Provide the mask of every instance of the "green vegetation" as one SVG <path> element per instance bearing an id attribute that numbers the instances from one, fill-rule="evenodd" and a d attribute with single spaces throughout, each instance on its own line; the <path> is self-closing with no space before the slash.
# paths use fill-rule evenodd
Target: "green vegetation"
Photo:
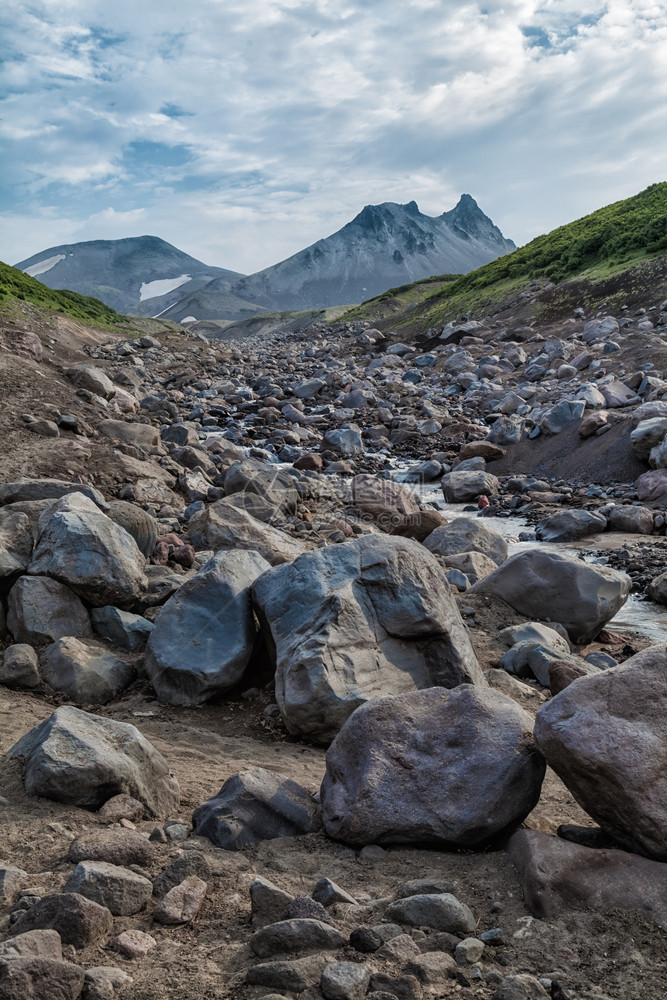
<path id="1" fill-rule="evenodd" d="M 447 274 L 434 276 L 390 289 L 381 294 L 347 310 L 342 317 L 344 321 L 362 319 L 374 322 L 401 311 L 424 301 L 425 297 L 439 291 L 445 284 L 456 281 L 459 276 Z"/>
<path id="2" fill-rule="evenodd" d="M 66 314 L 81 322 L 104 327 L 113 327 L 127 323 L 126 317 L 119 314 L 99 300 L 67 290 L 57 291 L 51 289 L 32 277 L 0 261 L 0 303 L 8 303 L 14 300 L 24 301 L 48 310 Z"/>
<path id="3" fill-rule="evenodd" d="M 535 239 L 525 246 L 459 278 L 428 299 L 448 299 L 467 291 L 477 292 L 501 281 L 543 278 L 556 283 L 587 270 L 604 266 L 613 267 L 657 253 L 667 252 L 667 182 L 652 185 L 638 195 L 611 205 Z"/>

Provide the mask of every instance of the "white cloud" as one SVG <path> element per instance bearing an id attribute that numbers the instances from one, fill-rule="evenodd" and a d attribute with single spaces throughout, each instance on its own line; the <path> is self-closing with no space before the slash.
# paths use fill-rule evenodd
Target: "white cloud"
<path id="1" fill-rule="evenodd" d="M 463 0 L 413 0 L 192 0 L 187 12 L 157 0 L 143 0 L 139 20 L 135 0 L 33 0 L 29 8 L 20 0 L 5 0 L 5 58 L 2 75 L 7 94 L 1 127 L 9 154 L 5 182 L 9 213 L 0 244 L 0 258 L 15 260 L 63 242 L 153 232 L 211 263 L 246 271 L 266 266 L 341 226 L 368 202 L 414 199 L 432 215 L 452 207 L 461 191 L 469 191 L 507 234 L 520 242 L 663 178 L 667 130 L 666 15 L 664 5 L 644 0 L 592 0 L 584 9 L 572 0 Z"/>

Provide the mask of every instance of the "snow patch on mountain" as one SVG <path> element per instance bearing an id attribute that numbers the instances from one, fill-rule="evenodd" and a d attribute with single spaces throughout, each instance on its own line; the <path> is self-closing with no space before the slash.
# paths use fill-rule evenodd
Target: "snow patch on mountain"
<path id="1" fill-rule="evenodd" d="M 142 283 L 140 290 L 140 301 L 144 301 L 148 299 L 167 294 L 190 280 L 190 274 L 183 274 L 176 278 L 160 279 Z"/>
<path id="2" fill-rule="evenodd" d="M 38 262 L 24 269 L 24 273 L 30 276 L 35 277 L 48 271 L 61 261 L 67 258 L 65 254 L 58 254 Z"/>

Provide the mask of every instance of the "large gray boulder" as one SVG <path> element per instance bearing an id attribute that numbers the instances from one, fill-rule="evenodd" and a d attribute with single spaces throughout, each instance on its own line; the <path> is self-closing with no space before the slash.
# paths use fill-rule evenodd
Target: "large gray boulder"
<path id="1" fill-rule="evenodd" d="M 253 588 L 255 602 L 270 645 L 276 650 L 276 697 L 289 732 L 327 744 L 354 710 L 370 698 L 439 685 L 450 688 L 462 683 L 484 684 L 484 679 L 443 570 L 435 557 L 414 540 L 382 535 L 368 535 L 349 542 L 307 553 L 287 566 L 277 567 L 258 578 Z"/>
<path id="2" fill-rule="evenodd" d="M 607 567 L 588 564 L 575 557 L 556 552 L 533 549 L 513 556 L 494 572 L 473 586 L 472 592 L 498 596 L 519 613 L 529 618 L 548 618 L 563 625 L 574 643 L 590 641 L 626 602 L 630 591 L 631 581 L 627 575 Z"/>
<path id="3" fill-rule="evenodd" d="M 69 636 L 60 639 L 43 649 L 40 655 L 40 671 L 43 679 L 54 689 L 79 705 L 94 704 L 105 704 L 113 699 L 133 681 L 136 673 L 134 665 L 120 659 L 104 647 Z"/>
<path id="4" fill-rule="evenodd" d="M 508 544 L 502 536 L 475 518 L 458 517 L 449 524 L 435 529 L 424 541 L 425 547 L 436 555 L 445 557 L 455 554 L 473 552 L 481 553 L 491 559 L 498 566 L 508 558 Z"/>
<path id="5" fill-rule="evenodd" d="M 83 483 L 73 483 L 62 480 L 47 478 L 31 478 L 23 477 L 10 483 L 0 485 L 0 505 L 22 502 L 39 501 L 46 499 L 57 499 L 71 493 L 80 493 L 89 498 L 102 510 L 106 509 L 108 505 L 101 494 L 91 485 Z"/>
<path id="6" fill-rule="evenodd" d="M 148 585 L 144 571 L 145 559 L 131 535 L 100 511 L 86 510 L 58 510 L 49 517 L 38 541 L 29 570 L 30 574 L 50 576 L 65 584 L 94 606 L 114 605 L 122 607 L 133 604 Z"/>
<path id="7" fill-rule="evenodd" d="M 667 666 L 667 643 L 641 651 L 620 666 L 576 680 L 540 709 L 536 718 L 535 737 L 540 750 L 583 808 L 610 834 L 630 849 L 662 861 L 667 861 Z"/>
<path id="8" fill-rule="evenodd" d="M 78 596 L 63 584 L 50 577 L 26 576 L 19 578 L 8 595 L 8 606 L 7 621 L 9 629 L 16 642 L 40 645 L 53 642 L 65 636 L 87 637 L 92 634 L 88 613 Z"/>
<path id="9" fill-rule="evenodd" d="M 27 793 L 90 809 L 97 809 L 110 798 L 121 793 L 129 794 L 143 803 L 149 815 L 161 818 L 177 811 L 179 802 L 179 787 L 165 760 L 134 726 L 87 713 L 68 705 L 55 710 L 48 718 L 24 735 L 8 752 L 9 758 L 22 758 L 25 762 L 25 785 Z"/>
<path id="10" fill-rule="evenodd" d="M 188 526 L 190 540 L 196 549 L 211 550 L 215 551 L 233 549 L 255 550 L 273 566 L 291 561 L 306 550 L 306 546 L 286 533 L 259 520 L 247 511 L 234 503 L 234 497 L 229 497 L 215 502 L 193 516 Z"/>
<path id="11" fill-rule="evenodd" d="M 98 426 L 98 432 L 109 438 L 148 451 L 160 445 L 161 441 L 159 429 L 150 424 L 111 419 L 101 420 Z"/>
<path id="12" fill-rule="evenodd" d="M 224 487 L 226 495 L 245 493 L 260 497 L 273 509 L 274 513 L 281 513 L 285 515 L 293 515 L 296 511 L 298 495 L 294 478 L 276 467 L 255 461 L 245 460 L 234 464 L 225 472 Z"/>
<path id="13" fill-rule="evenodd" d="M 252 608 L 250 587 L 256 578 L 270 568 L 270 564 L 255 551 L 221 551 L 210 560 L 168 600 L 159 613 L 147 644 L 145 668 L 160 700 L 177 705 L 199 704 L 230 689 L 241 679 L 253 652 L 258 632 Z"/>
<path id="14" fill-rule="evenodd" d="M 630 435 L 630 439 L 633 450 L 638 459 L 648 462 L 651 451 L 662 442 L 667 434 L 667 417 L 654 417 L 640 421 Z"/>
<path id="15" fill-rule="evenodd" d="M 29 519 L 26 514 L 9 510 L 0 510 L 0 579 L 10 577 L 17 573 L 25 571 L 31 559 L 33 547 L 33 536 Z"/>
<path id="16" fill-rule="evenodd" d="M 406 519 L 412 516 L 418 516 L 420 512 L 419 505 L 411 491 L 397 483 L 366 474 L 360 474 L 352 478 L 351 487 L 354 505 L 361 514 L 369 516 L 387 531 L 397 525 L 405 525 Z"/>
<path id="17" fill-rule="evenodd" d="M 498 478 L 489 473 L 478 471 L 455 471 L 443 475 L 441 485 L 445 501 L 455 503 L 468 502 L 476 499 L 481 495 L 496 495 L 499 491 L 499 483 Z"/>
<path id="18" fill-rule="evenodd" d="M 574 541 L 604 531 L 607 526 L 607 519 L 602 515 L 587 511 L 574 509 L 558 512 L 540 522 L 536 527 L 536 538 L 540 541 L 556 543 Z"/>
<path id="19" fill-rule="evenodd" d="M 67 375 L 74 384 L 104 399 L 111 399 L 116 391 L 112 382 L 102 369 L 96 366 L 88 364 L 77 364 L 67 369 Z"/>
<path id="20" fill-rule="evenodd" d="M 109 503 L 108 516 L 117 524 L 128 532 L 135 540 L 142 554 L 147 558 L 151 556 L 158 538 L 158 523 L 153 517 L 141 508 L 129 502 L 116 500 Z"/>
<path id="21" fill-rule="evenodd" d="M 251 844 L 279 837 L 294 836 L 317 831 L 321 825 L 320 810 L 312 795 L 304 788 L 286 776 L 256 767 L 232 776 L 223 785 L 218 794 L 196 808 L 193 814 L 193 825 L 196 833 L 211 840 L 213 844 L 226 850 L 239 850 Z"/>
<path id="22" fill-rule="evenodd" d="M 361 707 L 350 717 L 326 753 L 326 771 L 321 790 L 324 827 L 330 837 L 352 843 L 439 842 L 474 848 L 508 826 L 519 824 L 537 804 L 546 767 L 532 737 L 532 718 L 509 697 L 492 689 L 463 685 L 451 691 L 434 688 L 397 697 L 379 698 Z"/>

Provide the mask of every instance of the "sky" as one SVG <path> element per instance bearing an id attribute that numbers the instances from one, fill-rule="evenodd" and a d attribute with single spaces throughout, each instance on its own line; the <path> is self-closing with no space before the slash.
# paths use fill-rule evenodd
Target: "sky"
<path id="1" fill-rule="evenodd" d="M 159 236 L 207 263 L 247 273 L 269 266 L 342 227 L 368 203 L 416 201 L 426 215 L 450 210 L 466 191 L 517 245 L 667 177 L 667 7 L 664 0 L 485 0 L 180 0 L 3 0 L 0 11 L 0 259 L 12 264 L 58 244 L 150 234 Z"/>

